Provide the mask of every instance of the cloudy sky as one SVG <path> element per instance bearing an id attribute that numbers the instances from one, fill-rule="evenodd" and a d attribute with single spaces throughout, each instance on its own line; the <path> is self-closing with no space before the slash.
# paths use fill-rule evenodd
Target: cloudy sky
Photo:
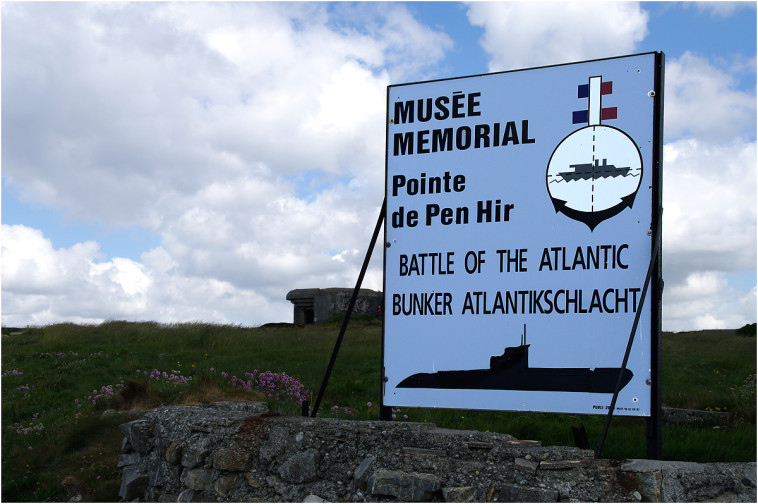
<path id="1" fill-rule="evenodd" d="M 292 320 L 292 306 L 284 297 L 291 288 L 354 286 L 383 199 L 386 85 L 539 66 L 653 51 L 666 53 L 663 219 L 664 275 L 663 328 L 674 331 L 708 328 L 734 328 L 756 320 L 756 3 L 372 3 L 2 3 L 2 325 L 38 325 L 61 321 L 95 323 L 108 319 L 236 323 L 249 325 Z M 381 252 L 375 253 L 363 287 L 382 289 Z"/>

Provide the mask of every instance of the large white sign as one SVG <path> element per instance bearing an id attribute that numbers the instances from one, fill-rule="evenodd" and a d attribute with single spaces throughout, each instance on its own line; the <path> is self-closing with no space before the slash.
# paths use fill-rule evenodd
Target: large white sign
<path id="1" fill-rule="evenodd" d="M 385 318 L 383 342 L 384 405 L 605 414 L 615 388 L 635 314 L 643 304 L 641 293 L 650 260 L 657 190 L 655 121 L 658 52 L 613 59 L 389 87 L 386 168 L 385 283 Z M 616 414 L 650 416 L 651 403 L 651 311 L 655 305 L 648 292 L 616 406 Z"/>

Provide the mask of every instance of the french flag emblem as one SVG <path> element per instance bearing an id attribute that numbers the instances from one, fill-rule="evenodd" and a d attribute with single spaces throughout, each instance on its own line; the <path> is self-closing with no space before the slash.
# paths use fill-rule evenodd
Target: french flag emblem
<path id="1" fill-rule="evenodd" d="M 583 84 L 578 86 L 577 99 L 588 99 L 588 108 L 584 110 L 574 111 L 572 115 L 572 124 L 582 124 L 596 125 L 601 121 L 617 119 L 617 107 L 600 107 L 601 96 L 613 94 L 613 81 L 602 82 L 602 77 L 590 77 L 590 84 Z M 591 117 L 590 112 L 593 108 L 600 111 L 599 116 Z"/>

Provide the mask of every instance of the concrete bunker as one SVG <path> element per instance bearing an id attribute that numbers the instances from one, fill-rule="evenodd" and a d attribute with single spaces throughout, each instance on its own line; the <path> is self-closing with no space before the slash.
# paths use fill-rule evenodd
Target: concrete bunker
<path id="1" fill-rule="evenodd" d="M 346 313 L 354 289 L 346 288 L 329 288 L 323 289 L 314 288 L 296 289 L 287 293 L 286 298 L 294 304 L 293 322 L 297 324 L 307 324 L 322 323 L 335 314 Z M 361 288 L 352 314 L 372 315 L 381 318 L 383 297 L 381 292 Z"/>

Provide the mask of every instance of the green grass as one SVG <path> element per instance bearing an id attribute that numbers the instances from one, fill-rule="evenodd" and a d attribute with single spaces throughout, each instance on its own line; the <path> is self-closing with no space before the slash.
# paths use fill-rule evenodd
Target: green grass
<path id="1" fill-rule="evenodd" d="M 664 393 L 663 401 L 666 406 L 706 410 L 733 411 L 749 415 L 750 408 L 755 415 L 755 396 L 750 399 L 741 396 L 740 389 L 748 377 L 755 374 L 756 342 L 755 336 L 742 336 L 733 331 L 702 331 L 663 335 L 662 358 Z"/>
<path id="2" fill-rule="evenodd" d="M 336 318 L 321 326 L 270 325 L 254 328 L 197 323 L 170 325 L 111 321 L 98 325 L 59 324 L 26 329 L 2 328 L 2 499 L 8 501 L 64 501 L 79 493 L 86 501 L 117 501 L 121 470 L 116 467 L 122 438 L 117 425 L 131 419 L 124 410 L 225 399 L 262 399 L 260 391 L 247 391 L 229 386 L 226 381 L 233 375 L 242 378 L 245 372 L 270 370 L 297 378 L 315 397 L 342 321 Z M 663 459 L 709 462 L 724 461 L 755 461 L 756 432 L 755 399 L 756 342 L 754 325 L 742 331 L 706 331 L 663 335 L 663 406 L 728 411 L 729 417 L 723 428 L 663 425 Z M 320 416 L 363 419 L 378 419 L 381 323 L 369 318 L 350 323 L 320 410 Z M 574 445 L 571 426 L 585 425 L 591 446 L 598 444 L 605 416 L 596 416 L 406 408 L 396 413 L 399 421 L 432 422 L 442 427 L 509 433 L 520 439 L 538 439 L 545 445 Z M 602 455 L 608 458 L 645 458 L 645 419 L 618 417 L 614 419 Z M 194 378 L 187 386 L 153 381 L 143 374 L 155 369 Z M 122 391 L 108 400 L 101 398 L 94 404 L 87 398 L 109 386 Z M 272 406 L 290 415 L 300 412 L 297 402 L 283 399 Z M 121 412 L 101 419 L 105 408 L 113 408 Z"/>

